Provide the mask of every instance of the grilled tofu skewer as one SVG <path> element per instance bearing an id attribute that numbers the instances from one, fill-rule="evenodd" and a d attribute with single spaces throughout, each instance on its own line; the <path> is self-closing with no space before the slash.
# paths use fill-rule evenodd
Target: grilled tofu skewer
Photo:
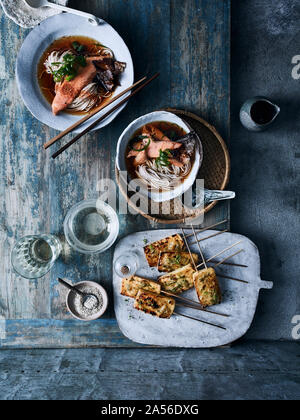
<path id="1" fill-rule="evenodd" d="M 218 279 L 217 278 L 215 270 L 212 268 L 208 268 L 207 263 L 205 259 L 197 236 L 193 224 L 191 227 L 195 237 L 203 263 L 201 265 L 205 265 L 205 269 L 201 271 L 198 271 L 198 268 L 195 263 L 195 272 L 193 275 L 193 281 L 198 297 L 200 303 L 204 308 L 220 304 L 222 301 L 222 295 Z M 184 230 L 182 228 L 182 233 L 184 236 L 185 241 L 188 248 L 190 250 L 187 240 L 185 236 Z"/>
<path id="2" fill-rule="evenodd" d="M 228 315 L 223 314 L 210 311 L 207 310 L 198 302 L 169 293 L 161 290 L 161 285 L 157 282 L 146 279 L 136 276 L 130 276 L 132 277 L 122 279 L 121 295 L 132 298 L 136 298 L 137 295 L 140 289 L 150 292 L 156 293 L 158 295 L 162 294 L 182 301 L 183 302 L 182 306 L 201 311 L 206 312 L 217 315 L 228 317 Z"/>
<path id="3" fill-rule="evenodd" d="M 227 329 L 222 326 L 205 321 L 175 312 L 176 303 L 175 300 L 169 297 L 165 297 L 140 289 L 135 299 L 134 308 L 145 313 L 165 319 L 170 319 L 173 314 L 180 316 L 208 325 L 221 329 L 225 330 Z"/>

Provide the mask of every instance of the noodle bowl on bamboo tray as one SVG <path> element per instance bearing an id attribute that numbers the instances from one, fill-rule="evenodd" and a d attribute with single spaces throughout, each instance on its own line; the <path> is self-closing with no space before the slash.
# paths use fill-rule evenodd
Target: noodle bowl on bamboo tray
<path id="1" fill-rule="evenodd" d="M 165 109 L 170 112 L 181 118 L 191 129 L 195 131 L 201 140 L 203 151 L 203 161 L 199 163 L 200 168 L 198 173 L 195 175 L 195 179 L 204 180 L 205 188 L 213 190 L 224 190 L 228 184 L 230 173 L 230 159 L 228 150 L 224 141 L 215 128 L 203 119 L 192 113 L 174 109 Z M 155 200 L 148 198 L 148 202 L 147 211 L 136 204 L 136 201 L 132 199 L 134 192 L 128 192 L 128 186 L 120 175 L 120 171 L 117 164 L 116 171 L 116 178 L 121 192 L 132 209 L 148 219 L 159 223 L 170 224 L 176 224 L 181 223 L 198 218 L 202 213 L 207 213 L 215 207 L 218 202 L 213 202 L 201 209 L 190 209 L 183 206 L 180 195 L 167 201 L 159 203 Z M 135 150 L 141 150 L 140 147 Z"/>

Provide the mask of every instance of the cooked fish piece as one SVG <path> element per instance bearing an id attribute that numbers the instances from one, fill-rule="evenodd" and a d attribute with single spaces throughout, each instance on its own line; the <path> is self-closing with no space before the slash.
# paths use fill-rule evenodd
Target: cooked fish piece
<path id="1" fill-rule="evenodd" d="M 174 299 L 158 295 L 159 294 L 149 292 L 141 289 L 138 293 L 135 300 L 134 307 L 136 309 L 160 318 L 165 318 L 169 319 L 174 312 L 175 308 L 175 301 Z"/>
<path id="2" fill-rule="evenodd" d="M 217 278 L 215 270 L 213 268 L 209 268 L 195 273 L 193 277 L 195 286 L 199 300 L 203 307 L 213 306 L 221 303 L 222 299 L 221 288 L 220 290 L 219 282 Z"/>
<path id="3" fill-rule="evenodd" d="M 193 277 L 196 272 L 190 263 L 188 265 L 177 270 L 169 274 L 159 277 L 158 281 L 164 291 L 175 294 L 179 294 L 190 289 L 194 287 L 194 282 Z"/>
<path id="4" fill-rule="evenodd" d="M 79 70 L 77 76 L 73 80 L 69 81 L 65 80 L 61 83 L 57 84 L 56 91 L 56 95 L 53 101 L 52 106 L 52 110 L 55 115 L 67 108 L 87 85 L 92 82 L 97 73 L 96 68 L 92 61 L 87 60 L 86 59 L 87 63 L 86 67 L 81 67 Z"/>
<path id="5" fill-rule="evenodd" d="M 168 273 L 174 271 L 178 269 L 186 266 L 189 264 L 193 264 L 193 262 L 198 266 L 199 258 L 197 254 L 192 254 L 193 261 L 192 260 L 190 255 L 189 252 L 162 252 L 159 257 L 158 267 L 158 271 Z"/>
<path id="6" fill-rule="evenodd" d="M 165 252 L 174 251 L 179 252 L 184 250 L 185 246 L 184 242 L 182 237 L 178 234 L 168 237 L 156 242 L 149 245 L 144 248 L 144 252 L 147 260 L 150 267 L 157 267 L 160 253 Z"/>
<path id="7" fill-rule="evenodd" d="M 138 293 L 139 290 L 141 289 L 159 294 L 160 294 L 161 290 L 161 286 L 157 283 L 153 281 L 143 278 L 136 276 L 132 276 L 128 278 L 124 278 L 122 281 L 121 293 L 123 296 L 127 296 L 133 298 L 135 298 Z"/>
<path id="8" fill-rule="evenodd" d="M 118 84 L 118 78 L 125 69 L 126 65 L 125 63 L 118 62 L 113 59 L 99 56 L 92 57 L 86 57 L 86 66 L 79 68 L 78 73 L 74 79 L 70 81 L 65 80 L 61 83 L 57 84 L 56 89 L 56 95 L 52 104 L 52 110 L 55 115 L 67 108 L 80 94 L 84 88 L 90 84 L 94 79 L 96 75 L 106 91 L 112 91 L 116 84 Z"/>

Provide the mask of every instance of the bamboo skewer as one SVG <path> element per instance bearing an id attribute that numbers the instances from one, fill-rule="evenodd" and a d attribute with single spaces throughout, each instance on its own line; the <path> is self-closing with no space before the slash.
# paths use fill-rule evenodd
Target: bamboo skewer
<path id="1" fill-rule="evenodd" d="M 138 81 L 128 88 L 123 91 L 119 94 L 111 99 L 107 102 L 101 105 L 89 113 L 84 117 L 78 121 L 76 122 L 65 130 L 44 144 L 44 149 L 46 150 L 47 149 L 65 136 L 73 131 L 73 130 L 81 125 L 87 121 L 102 110 L 109 106 L 110 105 L 123 96 L 135 87 L 142 83 L 142 82 L 146 80 L 147 76 Z"/>
<path id="2" fill-rule="evenodd" d="M 197 267 L 192 254 L 190 248 L 190 247 L 187 241 L 184 230 L 182 229 L 184 228 L 181 228 L 182 234 L 187 248 L 190 255 L 191 260 L 193 263 L 195 269 L 197 272 Z"/>
<path id="3" fill-rule="evenodd" d="M 228 222 L 228 219 L 222 221 L 205 228 L 198 230 L 197 231 L 197 236 L 200 233 L 204 232 L 213 228 L 221 225 Z M 193 233 L 191 234 L 186 235 L 186 238 L 188 238 L 194 235 Z"/>
<path id="4" fill-rule="evenodd" d="M 226 265 L 236 267 L 244 268 L 248 268 L 248 266 L 247 265 L 234 263 L 228 262 L 223 262 L 222 265 Z M 220 263 L 218 262 L 220 261 L 212 260 L 209 262 L 216 264 Z"/>
<path id="5" fill-rule="evenodd" d="M 201 310 L 208 313 L 225 317 L 230 317 L 230 315 L 220 313 L 208 310 L 204 308 L 203 307 L 200 303 L 187 298 L 170 293 L 169 292 L 161 291 L 161 294 L 165 294 L 166 295 L 188 303 L 189 304 L 191 308 Z"/>
<path id="6" fill-rule="evenodd" d="M 181 314 L 182 313 L 173 312 L 174 315 L 181 316 L 189 319 L 192 320 L 205 324 L 211 326 L 224 330 L 226 330 L 226 328 L 219 325 L 207 322 L 190 316 Z"/>
<path id="7" fill-rule="evenodd" d="M 246 284 L 249 284 L 249 282 L 247 281 L 232 277 L 226 276 L 222 274 L 218 273 L 216 273 L 218 277 L 224 278 L 230 280 Z"/>
<path id="8" fill-rule="evenodd" d="M 242 240 L 241 240 L 227 248 L 221 251 L 217 254 L 207 260 L 206 262 L 210 262 L 215 258 L 227 251 L 231 249 L 241 243 L 242 243 Z M 201 263 L 203 264 L 201 264 L 196 268 L 199 268 L 203 266 L 205 264 Z"/>
<path id="9" fill-rule="evenodd" d="M 193 225 L 192 226 L 193 233 L 196 239 L 196 241 L 198 245 L 199 250 L 203 263 L 205 267 L 206 270 L 207 268 L 207 266 L 206 261 L 203 254 L 200 244 L 200 243 L 197 236 Z"/>
<path id="10" fill-rule="evenodd" d="M 209 239 L 220 235 L 229 231 L 229 229 L 226 229 L 224 230 L 211 235 L 204 238 L 201 238 L 197 240 L 200 242 L 201 242 Z M 191 242 L 190 245 L 198 244 L 197 243 L 197 242 Z"/>
<path id="11" fill-rule="evenodd" d="M 154 80 L 161 74 L 157 73 L 136 89 L 129 95 L 121 101 L 104 115 L 98 119 L 84 130 L 76 136 L 69 142 L 55 153 L 52 156 L 53 159 L 57 158 L 57 157 L 86 134 L 95 127 L 102 121 L 104 120 L 124 104 L 129 101 L 130 98 L 134 96 Z"/>
<path id="12" fill-rule="evenodd" d="M 217 267 L 223 264 L 223 263 L 237 255 L 238 255 L 243 252 L 244 252 L 244 249 L 241 250 L 230 256 L 221 261 L 217 264 L 214 266 Z"/>

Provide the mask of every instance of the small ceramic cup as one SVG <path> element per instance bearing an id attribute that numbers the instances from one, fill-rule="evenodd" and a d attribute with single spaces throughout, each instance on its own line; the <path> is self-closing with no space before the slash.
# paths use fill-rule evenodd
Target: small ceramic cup
<path id="1" fill-rule="evenodd" d="M 255 132 L 260 132 L 265 130 L 272 125 L 278 116 L 280 112 L 280 107 L 273 103 L 268 99 L 260 96 L 258 96 L 247 100 L 242 106 L 240 112 L 240 120 L 242 124 L 247 130 Z"/>
<path id="2" fill-rule="evenodd" d="M 106 290 L 102 286 L 97 283 L 89 281 L 83 281 L 75 285 L 79 290 L 84 292 L 86 288 L 90 289 L 88 293 L 93 294 L 92 289 L 94 289 L 101 295 L 102 299 L 102 304 L 98 311 L 88 316 L 81 315 L 76 308 L 75 301 L 77 294 L 73 291 L 69 291 L 66 298 L 66 304 L 68 309 L 71 314 L 75 319 L 87 322 L 91 321 L 96 320 L 103 316 L 107 309 L 108 305 L 108 296 Z"/>

